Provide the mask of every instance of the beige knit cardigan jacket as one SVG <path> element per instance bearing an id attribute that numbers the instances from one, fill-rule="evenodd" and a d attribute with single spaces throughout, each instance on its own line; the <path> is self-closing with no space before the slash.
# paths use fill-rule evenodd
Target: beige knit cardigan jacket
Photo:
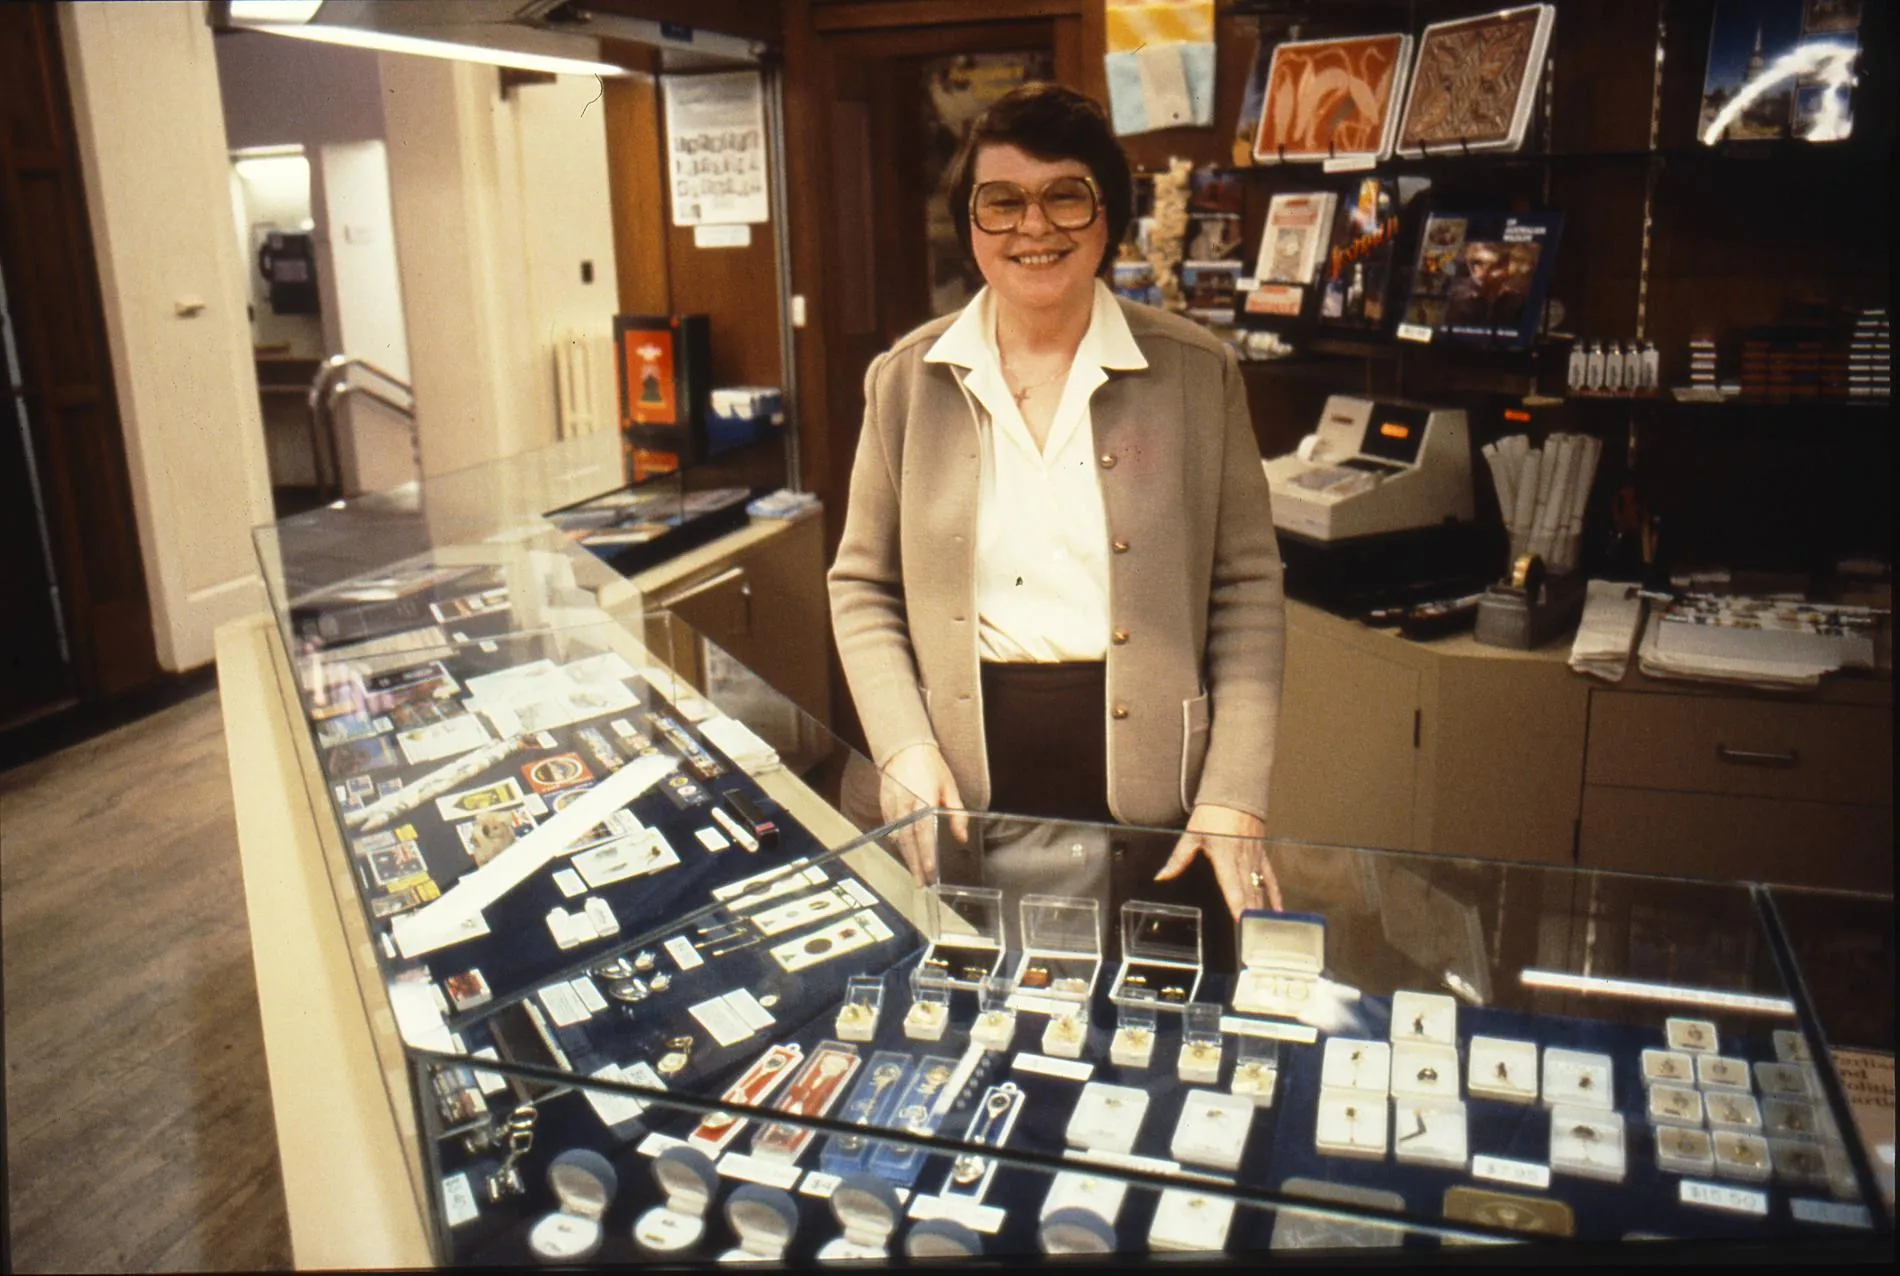
<path id="1" fill-rule="evenodd" d="M 1090 399 L 1094 444 L 1110 542 L 1106 728 L 1110 810 L 1125 824 L 1178 828 L 1198 802 L 1221 805 L 1264 817 L 1280 701 L 1285 639 L 1283 578 L 1264 476 L 1233 351 L 1187 320 L 1122 300 L 1130 331 L 1149 367 L 1111 373 Z M 964 369 L 923 359 L 954 315 L 913 330 L 871 364 L 865 382 L 866 405 L 839 552 L 828 578 L 836 642 L 874 762 L 881 767 L 910 744 L 937 742 L 967 806 L 984 809 L 990 793 L 981 699 L 974 561 L 980 460 L 979 405 L 962 384 Z"/>

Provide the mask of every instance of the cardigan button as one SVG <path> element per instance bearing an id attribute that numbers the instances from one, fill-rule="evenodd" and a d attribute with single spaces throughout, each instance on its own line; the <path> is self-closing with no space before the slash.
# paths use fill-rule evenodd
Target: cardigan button
<path id="1" fill-rule="evenodd" d="M 1110 469 L 1114 468 L 1117 462 L 1116 455 L 1109 453 L 1103 453 L 1100 458 L 1100 464 L 1105 469 Z"/>
<path id="2" fill-rule="evenodd" d="M 1111 716 L 1117 720 L 1123 720 L 1129 717 L 1129 710 L 1125 705 L 1117 704 L 1111 709 Z"/>
<path id="3" fill-rule="evenodd" d="M 1127 643 L 1129 639 L 1129 632 L 1124 629 L 1117 629 L 1111 632 L 1111 641 L 1116 645 L 1122 645 Z"/>
<path id="4" fill-rule="evenodd" d="M 1128 552 L 1130 547 L 1128 541 L 1121 539 L 1117 539 L 1112 542 L 1113 552 L 1120 554 Z"/>

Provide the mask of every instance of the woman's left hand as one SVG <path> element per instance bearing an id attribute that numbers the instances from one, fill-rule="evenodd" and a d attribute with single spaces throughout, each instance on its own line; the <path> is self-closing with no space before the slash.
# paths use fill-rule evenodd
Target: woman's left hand
<path id="1" fill-rule="evenodd" d="M 1244 910 L 1267 907 L 1283 912 L 1281 892 L 1266 853 L 1264 820 L 1245 812 L 1211 804 L 1196 805 L 1171 857 L 1154 878 L 1159 881 L 1172 879 L 1188 868 L 1196 853 L 1204 854 L 1213 867 L 1228 906 L 1236 921 Z"/>

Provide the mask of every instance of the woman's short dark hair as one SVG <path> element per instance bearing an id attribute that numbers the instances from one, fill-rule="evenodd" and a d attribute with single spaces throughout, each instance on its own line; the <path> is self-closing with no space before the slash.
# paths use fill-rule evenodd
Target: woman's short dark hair
<path id="1" fill-rule="evenodd" d="M 1112 262 L 1132 216 L 1133 181 L 1127 157 L 1116 139 L 1104 108 L 1090 97 L 1057 84 L 1040 82 L 1020 86 L 995 102 L 976 119 L 945 175 L 945 195 L 958 238 L 967 253 L 973 248 L 969 209 L 977 155 L 985 145 L 1012 145 L 1042 161 L 1077 160 L 1087 165 L 1101 193 L 1109 240 L 1097 273 L 1105 272 Z"/>

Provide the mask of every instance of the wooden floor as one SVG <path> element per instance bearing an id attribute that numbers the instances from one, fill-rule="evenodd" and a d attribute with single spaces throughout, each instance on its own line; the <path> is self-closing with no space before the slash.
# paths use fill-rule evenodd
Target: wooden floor
<path id="1" fill-rule="evenodd" d="M 12 1267 L 21 1273 L 282 1269 L 291 1262 L 218 699 L 214 691 L 0 776 L 0 955 L 4 962 L 6 1162 Z"/>

